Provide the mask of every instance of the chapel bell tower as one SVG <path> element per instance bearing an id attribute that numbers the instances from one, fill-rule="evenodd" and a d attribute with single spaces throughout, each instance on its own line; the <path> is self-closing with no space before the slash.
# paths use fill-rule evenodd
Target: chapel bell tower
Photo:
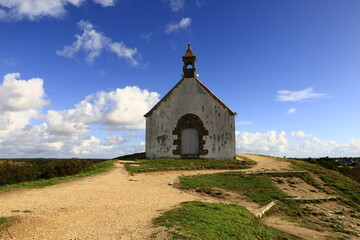
<path id="1" fill-rule="evenodd" d="M 193 53 L 191 49 L 191 45 L 189 44 L 188 43 L 188 48 L 185 54 L 182 58 L 183 58 L 184 65 L 183 66 L 183 77 L 186 78 L 196 77 L 196 66 L 195 68 L 196 57 Z"/>

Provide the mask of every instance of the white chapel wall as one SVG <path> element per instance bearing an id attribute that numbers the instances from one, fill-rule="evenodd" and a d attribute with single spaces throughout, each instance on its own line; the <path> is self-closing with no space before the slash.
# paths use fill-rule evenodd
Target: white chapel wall
<path id="1" fill-rule="evenodd" d="M 146 154 L 147 158 L 180 158 L 180 155 L 173 155 L 173 151 L 177 147 L 173 144 L 177 136 L 172 133 L 175 128 L 180 117 L 190 113 L 199 116 L 210 135 L 202 137 L 205 140 L 204 149 L 209 151 L 207 155 L 200 155 L 200 158 L 229 159 L 235 157 L 235 145 L 234 116 L 230 114 L 228 109 L 217 101 L 214 97 L 200 85 L 195 78 L 185 78 L 182 83 L 177 86 L 166 100 L 159 105 L 146 120 Z"/>

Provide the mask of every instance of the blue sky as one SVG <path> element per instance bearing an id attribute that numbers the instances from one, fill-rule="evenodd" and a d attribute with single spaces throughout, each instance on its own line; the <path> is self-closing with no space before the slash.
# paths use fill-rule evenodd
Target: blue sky
<path id="1" fill-rule="evenodd" d="M 238 113 L 236 120 L 237 153 L 244 152 L 293 157 L 342 156 L 360 156 L 360 2 L 355 0 L 338 1 L 238 0 L 219 1 L 211 0 L 163 0 L 147 1 L 125 0 L 0 0 L 0 157 L 115 157 L 123 154 L 144 151 L 144 114 L 181 79 L 183 55 L 189 42 L 198 59 L 197 68 L 199 79 L 233 110 Z"/>

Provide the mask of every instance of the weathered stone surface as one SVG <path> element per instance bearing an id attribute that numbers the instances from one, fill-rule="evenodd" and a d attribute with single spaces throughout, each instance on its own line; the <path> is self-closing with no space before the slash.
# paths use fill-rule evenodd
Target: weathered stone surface
<path id="1" fill-rule="evenodd" d="M 180 158 L 181 156 L 179 144 L 181 144 L 181 128 L 186 127 L 192 127 L 198 129 L 200 133 L 200 145 L 199 158 L 231 159 L 235 157 L 235 124 L 234 119 L 235 113 L 233 112 L 213 94 L 196 78 L 183 78 L 146 116 L 146 158 L 162 158 L 166 157 L 173 158 Z M 180 119 L 186 115 L 191 116 L 188 123 L 181 123 Z M 203 126 L 199 123 L 198 119 L 202 122 Z"/>

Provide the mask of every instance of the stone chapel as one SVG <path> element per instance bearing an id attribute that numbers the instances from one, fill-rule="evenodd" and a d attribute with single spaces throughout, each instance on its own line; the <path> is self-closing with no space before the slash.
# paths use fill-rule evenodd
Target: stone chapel
<path id="1" fill-rule="evenodd" d="M 145 115 L 146 119 L 146 158 L 150 159 L 161 158 L 191 158 L 214 159 L 234 159 L 236 154 L 235 149 L 235 118 L 236 114 L 228 107 L 197 78 L 196 69 L 196 57 L 192 51 L 189 43 L 188 48 L 183 57 L 183 78 Z"/>

